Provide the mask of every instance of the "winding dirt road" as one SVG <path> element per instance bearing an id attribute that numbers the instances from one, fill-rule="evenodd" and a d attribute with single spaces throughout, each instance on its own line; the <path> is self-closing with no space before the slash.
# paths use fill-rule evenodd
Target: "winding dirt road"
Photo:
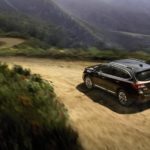
<path id="1" fill-rule="evenodd" d="M 150 150 L 150 105 L 148 104 L 130 107 L 131 108 L 125 108 L 119 105 L 115 97 L 97 89 L 88 92 L 82 83 L 82 72 L 85 66 L 92 65 L 96 63 L 77 61 L 75 62 L 58 60 L 38 59 L 24 58 L 6 57 L 4 58 L 0 58 L 0 61 L 6 62 L 10 64 L 18 64 L 31 69 L 35 73 L 41 74 L 42 77 L 52 82 L 55 88 L 55 92 L 58 94 L 59 100 L 63 102 L 67 108 L 69 112 L 70 118 L 70 122 L 74 128 L 78 131 L 79 135 L 79 139 L 86 150 Z"/>
<path id="2" fill-rule="evenodd" d="M 0 42 L 1 42 L 5 43 L 1 46 L 0 47 L 1 48 L 10 48 L 16 45 L 18 45 L 24 42 L 26 40 L 19 38 L 14 38 L 2 37 L 4 38 L 0 37 Z"/>

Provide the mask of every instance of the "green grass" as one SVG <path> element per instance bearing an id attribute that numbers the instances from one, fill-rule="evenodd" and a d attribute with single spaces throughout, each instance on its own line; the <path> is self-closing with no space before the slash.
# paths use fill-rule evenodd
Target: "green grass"
<path id="1" fill-rule="evenodd" d="M 130 58 L 143 59 L 149 61 L 150 61 L 150 54 L 149 50 L 141 51 L 135 51 L 129 52 L 131 51 L 115 50 L 100 50 L 94 47 L 89 48 L 85 49 L 77 48 L 79 49 L 60 49 L 53 47 L 49 48 L 46 44 L 34 39 L 30 39 L 30 40 L 18 45 L 11 48 L 6 48 L 0 49 L 0 56 L 18 56 L 37 57 L 61 59 L 81 60 L 90 60 L 95 61 L 100 60 L 104 60 L 108 61 L 117 59 Z"/>
<path id="2" fill-rule="evenodd" d="M 20 66 L 15 66 L 10 70 L 7 65 L 1 63 L 0 66 L 0 149 L 3 150 L 37 150 L 58 150 L 62 149 L 67 150 L 78 150 L 82 148 L 78 142 L 78 135 L 68 124 L 68 115 L 64 105 L 59 102 L 54 92 L 53 86 L 49 82 L 42 79 L 39 75 L 35 74 L 31 74 L 30 70 L 24 69 Z"/>

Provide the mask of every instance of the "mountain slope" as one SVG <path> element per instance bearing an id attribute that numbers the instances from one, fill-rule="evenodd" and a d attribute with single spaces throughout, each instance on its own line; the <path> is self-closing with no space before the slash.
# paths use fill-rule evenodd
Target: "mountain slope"
<path id="1" fill-rule="evenodd" d="M 45 27 L 44 25 L 43 28 L 45 28 L 49 27 L 49 25 L 53 26 L 54 30 L 53 36 L 57 30 L 58 35 L 53 38 L 55 38 L 61 41 L 59 42 L 62 47 L 83 47 L 100 45 L 102 46 L 103 44 L 98 36 L 96 36 L 90 28 L 86 27 L 85 27 L 83 23 L 76 20 L 72 17 L 68 15 L 52 1 L 50 0 L 32 0 L 28 1 L 24 0 L 1 0 L 0 3 L 0 11 L 8 13 L 9 15 L 15 13 L 23 16 L 18 19 L 19 21 L 20 19 L 20 24 L 22 24 L 21 21 L 22 21 L 24 16 L 27 16 L 31 21 L 36 20 L 41 21 L 41 24 L 39 23 L 42 27 L 43 22 L 45 23 Z M 51 32 L 53 32 L 53 29 L 51 29 Z M 7 15 L 5 13 L 6 17 L 7 19 Z M 51 39 L 53 40 L 51 37 L 48 41 Z M 59 37 L 59 33 L 60 31 L 60 35 Z M 26 22 L 28 22 L 27 19 Z M 37 28 L 36 25 L 35 28 Z M 10 23 L 11 25 L 11 20 Z"/>
<path id="2" fill-rule="evenodd" d="M 92 26 L 94 27 L 98 34 L 103 35 L 104 40 L 112 46 L 117 47 L 127 48 L 132 49 L 139 49 L 142 47 L 143 49 L 148 48 L 150 47 L 150 39 L 148 36 L 146 39 L 145 35 L 150 35 L 150 1 L 148 0 L 118 0 L 81 0 L 83 1 L 78 0 L 74 1 L 75 0 L 56 0 L 57 3 L 62 7 L 69 13 L 87 22 Z M 132 33 L 137 33 L 141 36 L 131 36 Z M 129 46 L 125 41 L 130 41 L 130 42 Z"/>
<path id="3" fill-rule="evenodd" d="M 147 0 L 139 1 L 141 0 L 120 0 L 119 2 L 116 0 L 81 0 L 83 1 L 75 0 L 32 0 L 28 1 L 24 0 L 0 0 L 0 32 L 5 30 L 5 32 L 16 32 L 24 36 L 27 36 L 37 38 L 41 41 L 43 41 L 50 45 L 58 47 L 82 47 L 82 48 L 94 46 L 104 49 L 109 48 L 127 50 L 145 50 L 150 51 L 150 5 L 148 5 L 150 2 Z M 7 25 L 7 29 L 5 28 Z"/>
<path id="4" fill-rule="evenodd" d="M 143 1 L 137 0 L 104 0 L 81 0 L 83 1 L 75 0 L 77 1 L 71 0 L 56 0 L 70 12 L 75 15 L 87 21 L 96 27 L 98 27 L 111 30 L 120 30 L 145 34 L 150 34 L 150 2 L 147 0 L 141 0 Z"/>

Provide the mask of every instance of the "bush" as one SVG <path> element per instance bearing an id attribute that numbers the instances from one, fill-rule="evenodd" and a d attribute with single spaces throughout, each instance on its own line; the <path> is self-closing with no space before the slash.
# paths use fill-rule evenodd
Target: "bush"
<path id="1" fill-rule="evenodd" d="M 82 149 L 78 141 L 78 134 L 69 126 L 67 122 L 68 118 L 67 111 L 63 105 L 57 99 L 52 86 L 48 82 L 44 80 L 38 75 L 32 75 L 28 69 L 24 69 L 19 66 L 15 66 L 10 70 L 6 64 L 1 63 L 0 66 L 0 150 L 46 150 L 77 150 Z"/>
<path id="2" fill-rule="evenodd" d="M 14 73 L 17 73 L 21 75 L 28 76 L 31 74 L 30 70 L 28 69 L 24 69 L 20 66 L 19 65 L 15 65 L 13 68 Z"/>

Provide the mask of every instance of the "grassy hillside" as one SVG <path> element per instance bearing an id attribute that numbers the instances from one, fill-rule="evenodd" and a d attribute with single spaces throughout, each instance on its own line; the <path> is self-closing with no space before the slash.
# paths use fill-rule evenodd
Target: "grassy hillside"
<path id="1" fill-rule="evenodd" d="M 39 47 L 42 43 L 43 44 L 43 48 L 53 46 L 61 47 L 65 47 L 65 41 L 60 37 L 64 37 L 65 39 L 65 36 L 62 30 L 57 28 L 54 26 L 50 24 L 46 24 L 45 22 L 39 21 L 30 17 L 25 16 L 23 15 L 19 15 L 15 13 L 10 14 L 5 12 L 6 13 L 2 12 L 4 13 L 0 13 L 0 30 L 1 28 L 0 34 L 1 36 L 14 37 L 19 37 L 24 38 L 30 41 L 32 39 L 38 40 L 39 41 L 35 44 Z M 68 38 L 67 36 L 65 40 L 69 40 L 69 36 Z M 11 23 L 10 21 L 11 19 Z"/>
<path id="2" fill-rule="evenodd" d="M 146 34 L 150 34 L 150 28 L 149 30 L 150 22 L 150 4 L 149 0 L 145 0 L 139 1 L 141 0 L 119 0 L 119 3 L 118 0 L 81 0 L 56 0 L 56 2 L 62 6 L 68 11 L 72 14 L 86 21 L 97 28 L 101 28 L 106 30 L 117 31 L 123 31 L 137 33 Z"/>
<path id="3" fill-rule="evenodd" d="M 150 48 L 150 38 L 144 35 L 150 35 L 150 2 L 147 0 L 141 0 L 143 1 L 137 0 L 103 0 L 56 0 L 57 3 L 66 10 L 66 11 L 74 16 L 83 20 L 89 24 L 96 30 L 97 36 L 101 37 L 101 38 L 107 46 L 107 47 L 119 49 L 130 50 L 135 50 L 140 49 L 144 50 L 148 48 Z M 136 33 L 140 34 L 140 36 L 134 36 L 130 35 L 133 34 Z M 125 34 L 122 32 L 127 32 L 130 34 Z"/>
<path id="4" fill-rule="evenodd" d="M 28 39 L 33 38 L 37 41 L 34 45 L 38 45 L 43 48 L 53 47 L 52 46 L 60 48 L 82 48 L 97 47 L 103 49 L 109 49 L 136 50 L 141 50 L 146 51 L 150 49 L 149 24 L 150 26 L 149 17 L 150 18 L 147 7 L 142 7 L 138 5 L 137 11 L 130 9 L 135 5 L 131 1 L 132 7 L 126 7 L 121 9 L 123 1 L 117 3 L 118 7 L 113 3 L 114 0 L 109 4 L 107 2 L 94 0 L 96 1 L 86 0 L 87 1 L 56 0 L 58 1 L 49 0 L 32 0 L 28 1 L 24 0 L 2 0 L 0 3 L 0 35 L 23 37 Z M 126 6 L 126 2 L 124 5 Z"/>
<path id="5" fill-rule="evenodd" d="M 33 74 L 30 73 L 30 70 L 21 68 L 20 66 L 15 66 L 10 70 L 7 65 L 1 63 L 0 66 L 0 127 L 0 149 L 3 150 L 38 150 L 36 149 L 43 150 L 58 150 L 62 149 L 67 150 L 77 150 L 82 149 L 78 142 L 78 137 L 76 132 L 71 129 L 67 124 L 68 117 L 67 112 L 63 105 L 57 100 L 53 87 L 46 81 L 42 79 L 39 75 Z"/>
<path id="6" fill-rule="evenodd" d="M 32 0 L 28 1 L 24 0 L 2 0 L 0 3 L 0 35 L 19 37 L 25 38 L 29 40 L 32 39 L 32 46 L 34 38 L 36 42 L 33 44 L 42 48 L 56 47 L 61 48 L 82 48 L 97 47 L 101 49 L 111 49 L 134 50 L 141 50 L 146 51 L 150 49 L 150 45 L 149 26 L 149 18 L 148 14 L 134 12 L 133 13 L 131 7 L 128 12 L 128 8 L 120 9 L 120 7 L 116 8 L 114 4 L 109 5 L 105 2 L 97 1 L 87 1 L 87 3 L 84 1 L 76 1 L 60 0 L 61 3 L 58 4 L 58 1 L 48 0 Z"/>
<path id="7" fill-rule="evenodd" d="M 112 60 L 126 58 L 132 58 L 143 59 L 149 61 L 150 61 L 150 55 L 149 51 L 145 52 L 141 51 L 138 51 L 130 52 L 112 49 L 113 50 L 101 50 L 94 47 L 84 49 L 82 48 L 74 49 L 76 48 L 63 49 L 65 48 L 58 48 L 54 47 L 43 49 L 41 44 L 41 47 L 39 47 L 37 43 L 38 43 L 38 41 L 34 39 L 35 40 L 26 41 L 18 45 L 14 45 L 13 47 L 9 48 L 2 48 L 6 46 L 5 45 L 4 43 L 3 47 L 0 47 L 0 56 L 19 56 L 34 57 L 47 58 L 62 59 L 81 60 L 90 60 L 94 61 L 101 60 Z M 7 42 L 8 41 L 4 42 L 7 43 Z"/>
<path id="8" fill-rule="evenodd" d="M 6 32 L 16 33 L 22 36 L 29 37 L 33 37 L 47 43 L 47 44 L 59 47 L 86 47 L 99 45 L 103 46 L 103 44 L 99 38 L 87 27 L 86 27 L 81 23 L 73 17 L 69 15 L 63 10 L 57 6 L 54 2 L 50 0 L 46 1 L 40 0 L 33 0 L 29 1 L 23 0 L 12 0 L 10 1 L 8 0 L 9 4 L 5 1 L 1 1 L 0 4 L 1 19 L 0 22 L 1 24 L 0 29 Z"/>

